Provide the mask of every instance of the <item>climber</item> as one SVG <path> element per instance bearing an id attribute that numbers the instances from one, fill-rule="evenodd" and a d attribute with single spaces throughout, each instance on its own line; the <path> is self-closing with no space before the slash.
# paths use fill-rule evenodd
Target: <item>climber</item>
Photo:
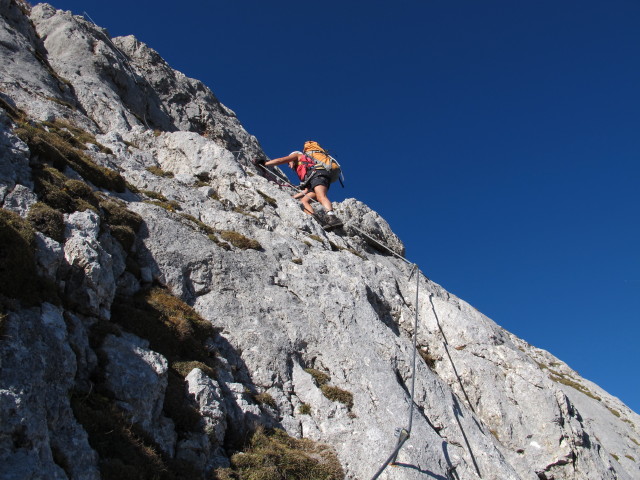
<path id="1" fill-rule="evenodd" d="M 331 181 L 329 173 L 325 167 L 318 162 L 314 162 L 309 156 L 299 151 L 295 151 L 286 156 L 270 160 L 263 163 L 264 166 L 274 166 L 286 163 L 294 170 L 301 181 L 302 182 L 300 186 L 303 190 L 293 196 L 294 199 L 300 199 L 306 214 L 316 215 L 311 204 L 311 200 L 316 200 L 324 207 L 327 213 L 327 217 L 326 224 L 322 227 L 326 230 L 330 230 L 343 226 L 342 222 L 334 213 L 331 201 L 328 199 L 327 194 Z M 305 142 L 306 146 L 310 142 Z"/>

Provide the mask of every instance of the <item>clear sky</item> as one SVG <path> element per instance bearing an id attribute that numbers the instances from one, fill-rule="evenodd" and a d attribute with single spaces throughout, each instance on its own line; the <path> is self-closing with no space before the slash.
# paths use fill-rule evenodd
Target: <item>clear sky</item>
<path id="1" fill-rule="evenodd" d="M 54 7 L 87 14 L 113 36 L 132 34 L 160 53 L 172 67 L 207 84 L 225 105 L 235 111 L 245 128 L 256 136 L 271 159 L 286 154 L 314 138 L 338 157 L 346 172 L 346 189 L 333 185 L 329 195 L 334 201 L 354 196 L 380 213 L 405 243 L 408 256 L 426 275 L 529 343 L 547 350 L 640 413 L 640 252 L 640 3 L 636 0 L 393 0 L 326 0 L 322 1 L 254 0 L 171 2 L 160 0 L 51 0 Z"/>

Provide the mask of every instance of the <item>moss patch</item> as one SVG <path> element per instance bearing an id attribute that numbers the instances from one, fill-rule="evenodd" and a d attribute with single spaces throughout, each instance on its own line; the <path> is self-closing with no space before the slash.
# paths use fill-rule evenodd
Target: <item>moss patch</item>
<path id="1" fill-rule="evenodd" d="M 218 470 L 218 479 L 229 480 L 338 480 L 344 479 L 344 473 L 335 453 L 327 446 L 320 445 L 306 439 L 294 439 L 281 430 L 275 430 L 268 432 L 263 429 L 258 429 L 251 439 L 249 446 L 245 452 L 233 455 L 231 459 L 232 469 Z"/>

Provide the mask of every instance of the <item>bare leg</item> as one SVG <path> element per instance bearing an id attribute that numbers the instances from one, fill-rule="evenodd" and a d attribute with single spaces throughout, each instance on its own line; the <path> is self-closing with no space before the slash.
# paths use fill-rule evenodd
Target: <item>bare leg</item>
<path id="1" fill-rule="evenodd" d="M 312 192 L 308 192 L 308 190 L 306 190 L 294 196 L 294 198 L 299 198 L 303 206 L 305 213 L 310 214 L 308 215 L 313 215 L 315 212 L 311 204 L 311 200 L 316 199 L 316 194 Z"/>
<path id="2" fill-rule="evenodd" d="M 319 203 L 328 211 L 332 211 L 332 205 L 330 201 L 327 196 L 328 187 L 321 185 L 317 185 L 314 189 L 315 196 L 316 196 Z"/>

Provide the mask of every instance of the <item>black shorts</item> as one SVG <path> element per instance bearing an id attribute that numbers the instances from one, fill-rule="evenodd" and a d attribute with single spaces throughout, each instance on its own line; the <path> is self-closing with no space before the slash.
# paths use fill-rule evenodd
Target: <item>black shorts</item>
<path id="1" fill-rule="evenodd" d="M 316 186 L 322 185 L 327 187 L 327 190 L 330 186 L 331 182 L 330 178 L 329 173 L 324 170 L 315 170 L 312 174 L 310 179 L 306 183 L 306 187 L 312 192 Z"/>

